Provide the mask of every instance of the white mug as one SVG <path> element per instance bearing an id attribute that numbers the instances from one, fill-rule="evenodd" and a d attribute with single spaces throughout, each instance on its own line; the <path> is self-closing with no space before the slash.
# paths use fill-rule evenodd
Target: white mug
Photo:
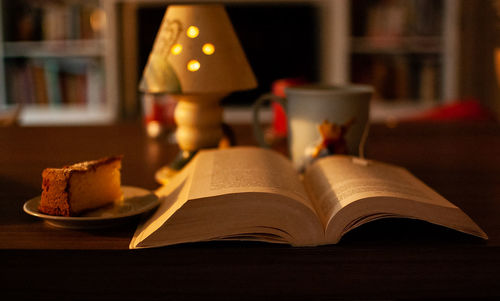
<path id="1" fill-rule="evenodd" d="M 260 108 L 266 101 L 272 100 L 281 103 L 287 114 L 289 137 L 288 135 L 288 147 L 292 161 L 298 170 L 303 170 L 308 163 L 319 157 L 332 154 L 347 154 L 357 156 L 363 155 L 363 148 L 369 125 L 370 100 L 374 90 L 371 86 L 354 84 L 333 86 L 335 85 L 310 84 L 299 86 L 285 88 L 286 99 L 270 94 L 265 94 L 256 101 L 253 107 L 253 116 L 254 134 L 260 145 L 264 147 L 268 146 L 265 141 L 260 122 L 259 115 Z"/>

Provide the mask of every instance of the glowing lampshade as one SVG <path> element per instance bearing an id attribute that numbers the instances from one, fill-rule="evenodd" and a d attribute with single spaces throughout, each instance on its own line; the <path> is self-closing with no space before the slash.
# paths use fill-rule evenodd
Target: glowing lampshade
<path id="1" fill-rule="evenodd" d="M 144 92 L 155 93 L 174 93 L 178 94 L 199 93 L 227 93 L 235 91 L 251 89 L 257 87 L 257 82 L 226 12 L 222 5 L 170 5 L 165 14 L 142 78 L 139 89 Z"/>
<path id="2" fill-rule="evenodd" d="M 220 100 L 231 92 L 255 88 L 257 84 L 255 77 L 245 55 L 226 12 L 222 5 L 213 4 L 209 5 L 169 5 L 167 9 L 145 68 L 139 88 L 143 93 L 167 93 L 176 99 L 178 103 L 174 114 L 177 126 L 176 137 L 181 149 L 185 151 L 193 151 L 203 148 L 216 146 L 222 136 L 222 109 L 219 104 Z"/>

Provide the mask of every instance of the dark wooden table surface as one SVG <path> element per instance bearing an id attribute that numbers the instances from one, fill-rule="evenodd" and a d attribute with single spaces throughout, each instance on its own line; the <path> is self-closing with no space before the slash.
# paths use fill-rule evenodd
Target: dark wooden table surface
<path id="1" fill-rule="evenodd" d="M 309 248 L 300 248 L 260 243 L 215 242 L 187 244 L 147 250 L 127 250 L 136 223 L 103 230 L 85 231 L 56 229 L 22 212 L 23 203 L 41 192 L 41 173 L 44 168 L 115 154 L 124 154 L 122 183 L 152 189 L 158 187 L 153 176 L 156 170 L 171 160 L 177 152 L 176 147 L 163 142 L 148 139 L 140 125 L 119 125 L 106 127 L 0 128 L 0 294 L 2 300 L 21 299 L 114 299 L 125 300 L 174 299 L 349 299 L 394 299 L 500 297 L 500 126 L 496 124 L 454 124 L 402 124 L 392 129 L 379 124 L 372 127 L 367 145 L 367 157 L 405 166 L 420 178 L 470 215 L 490 235 L 488 242 L 423 222 L 404 220 L 384 220 L 363 226 L 346 235 L 338 245 Z M 240 144 L 254 144 L 248 127 L 236 125 L 235 130 Z"/>

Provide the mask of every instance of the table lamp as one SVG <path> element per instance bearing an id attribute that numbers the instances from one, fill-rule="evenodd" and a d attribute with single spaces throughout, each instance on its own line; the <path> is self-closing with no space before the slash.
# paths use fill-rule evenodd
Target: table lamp
<path id="1" fill-rule="evenodd" d="M 219 102 L 222 98 L 235 91 L 252 89 L 258 86 L 255 77 L 233 28 L 224 6 L 217 4 L 201 5 L 169 5 L 167 9 L 157 35 L 139 86 L 140 92 L 157 94 L 166 93 L 176 99 L 177 103 L 174 113 L 174 118 L 177 126 L 175 135 L 177 142 L 185 157 L 187 153 L 193 153 L 202 148 L 216 147 L 223 135 L 222 128 L 222 109 Z"/>

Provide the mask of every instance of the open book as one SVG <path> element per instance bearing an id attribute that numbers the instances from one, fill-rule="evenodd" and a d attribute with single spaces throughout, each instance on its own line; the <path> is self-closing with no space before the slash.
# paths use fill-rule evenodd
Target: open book
<path id="1" fill-rule="evenodd" d="M 200 151 L 186 167 L 168 184 L 156 192 L 163 200 L 155 213 L 138 227 L 129 248 L 142 248 L 163 246 L 181 243 L 214 240 L 251 240 L 290 244 L 296 246 L 311 246 L 337 243 L 345 233 L 361 225 L 380 218 L 397 217 L 419 219 L 487 239 L 487 235 L 461 210 L 420 181 L 405 169 L 388 164 L 346 156 L 331 156 L 320 159 L 311 165 L 302 176 L 298 174 L 289 160 L 274 151 L 250 147 L 240 147 L 228 149 Z"/>

